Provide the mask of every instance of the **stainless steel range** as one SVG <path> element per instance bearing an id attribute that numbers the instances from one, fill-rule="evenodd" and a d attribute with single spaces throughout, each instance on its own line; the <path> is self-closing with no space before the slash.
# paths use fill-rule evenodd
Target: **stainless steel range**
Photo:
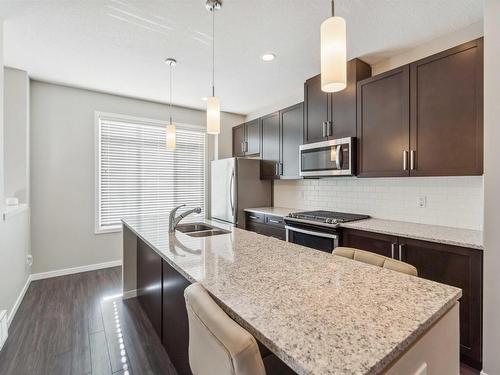
<path id="1" fill-rule="evenodd" d="M 294 243 L 331 253 L 339 244 L 339 233 L 336 229 L 343 223 L 366 219 L 370 216 L 319 210 L 315 211 L 301 212 L 293 213 L 284 218 L 286 225 L 286 241 Z"/>

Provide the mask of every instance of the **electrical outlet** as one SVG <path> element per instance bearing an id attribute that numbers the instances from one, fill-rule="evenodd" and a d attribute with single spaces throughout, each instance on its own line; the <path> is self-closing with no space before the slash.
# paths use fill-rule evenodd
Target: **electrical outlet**
<path id="1" fill-rule="evenodd" d="M 419 196 L 417 200 L 417 207 L 420 208 L 426 208 L 427 203 L 427 199 L 426 196 Z"/>

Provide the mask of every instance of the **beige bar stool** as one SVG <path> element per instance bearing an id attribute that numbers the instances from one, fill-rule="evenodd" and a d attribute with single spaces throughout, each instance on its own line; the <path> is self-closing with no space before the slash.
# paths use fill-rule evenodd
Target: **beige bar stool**
<path id="1" fill-rule="evenodd" d="M 370 252 L 358 249 L 346 247 L 337 247 L 333 252 L 334 255 L 340 256 L 358 261 L 404 273 L 410 275 L 414 276 L 418 276 L 417 269 L 413 266 L 407 263 L 377 254 Z"/>
<path id="2" fill-rule="evenodd" d="M 184 293 L 189 321 L 189 361 L 191 369 L 194 375 L 263 375 L 272 373 L 281 374 L 294 374 L 291 370 L 272 354 L 262 359 L 257 342 L 253 336 L 234 321 L 218 306 L 203 287 L 198 283 L 194 283 L 185 289 Z"/>

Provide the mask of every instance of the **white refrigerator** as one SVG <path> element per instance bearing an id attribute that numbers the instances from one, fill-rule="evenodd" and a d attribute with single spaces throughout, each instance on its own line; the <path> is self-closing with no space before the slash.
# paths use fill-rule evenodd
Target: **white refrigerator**
<path id="1" fill-rule="evenodd" d="M 233 224 L 240 228 L 245 228 L 245 208 L 268 207 L 272 205 L 272 185 L 270 180 L 260 180 L 260 160 L 255 159 L 237 158 L 230 158 L 226 159 L 216 160 L 211 162 L 211 218 Z"/>

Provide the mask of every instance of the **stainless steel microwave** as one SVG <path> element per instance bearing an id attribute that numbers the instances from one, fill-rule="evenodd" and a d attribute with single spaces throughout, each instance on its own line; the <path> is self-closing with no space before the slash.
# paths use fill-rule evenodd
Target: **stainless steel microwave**
<path id="1" fill-rule="evenodd" d="M 346 176 L 355 175 L 355 138 L 349 137 L 345 138 L 325 141 L 302 145 L 299 148 L 299 166 L 300 176 L 307 177 L 319 177 Z"/>

